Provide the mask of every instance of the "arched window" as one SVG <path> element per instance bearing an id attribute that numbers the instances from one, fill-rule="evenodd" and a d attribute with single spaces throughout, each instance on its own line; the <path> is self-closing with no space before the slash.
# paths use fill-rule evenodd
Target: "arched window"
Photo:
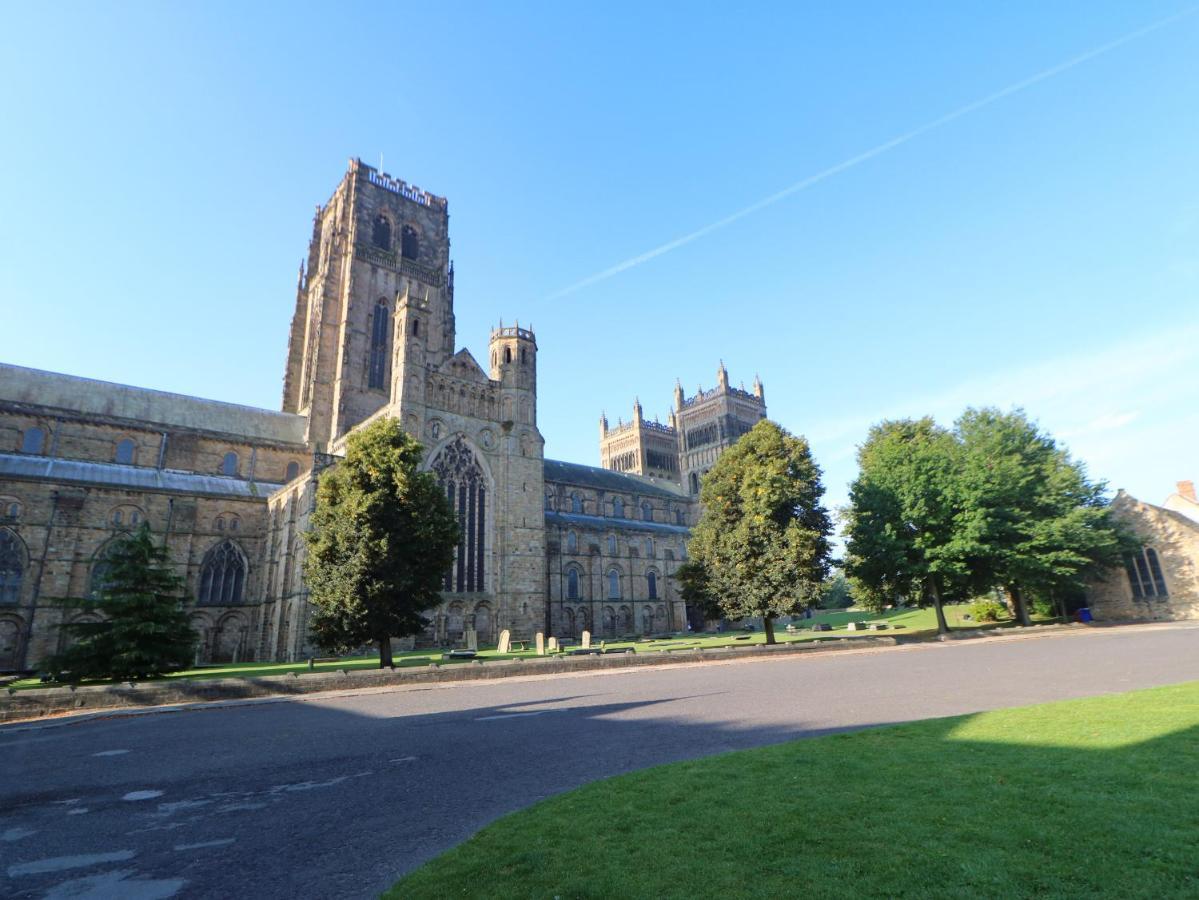
<path id="1" fill-rule="evenodd" d="M 21 511 L 21 505 L 17 502 L 8 502 L 5 507 L 4 511 L 6 516 L 11 519 L 15 519 L 19 518 Z"/>
<path id="2" fill-rule="evenodd" d="M 375 246 L 384 250 L 391 250 L 391 225 L 388 219 L 384 215 L 380 214 L 374 221 L 372 229 L 372 241 Z"/>
<path id="3" fill-rule="evenodd" d="M 1167 589 L 1157 552 L 1151 548 L 1144 548 L 1139 551 L 1125 556 L 1125 566 L 1134 599 L 1168 598 Z"/>
<path id="4" fill-rule="evenodd" d="M 21 585 L 25 566 L 25 553 L 19 538 L 8 529 L 0 529 L 0 604 L 15 604 L 19 602 Z"/>
<path id="5" fill-rule="evenodd" d="M 110 542 L 103 547 L 95 556 L 89 580 L 89 597 L 93 600 L 100 600 L 104 591 L 109 587 L 110 575 L 112 566 L 110 555 L 114 545 Z"/>
<path id="6" fill-rule="evenodd" d="M 571 568 L 567 574 L 567 599 L 576 600 L 579 598 L 579 575 L 578 570 Z"/>
<path id="7" fill-rule="evenodd" d="M 504 363 L 511 363 L 512 359 L 511 350 L 508 346 L 504 348 L 503 359 Z"/>
<path id="8" fill-rule="evenodd" d="M 553 511 L 553 499 L 552 494 L 547 493 L 545 497 L 545 511 Z"/>
<path id="9" fill-rule="evenodd" d="M 655 557 L 655 546 L 653 538 L 651 537 L 646 539 L 646 556 L 651 559 Z"/>
<path id="10" fill-rule="evenodd" d="M 642 518 L 644 521 L 651 522 L 653 521 L 653 512 L 652 505 L 647 501 L 642 503 L 641 508 Z"/>
<path id="11" fill-rule="evenodd" d="M 617 551 L 617 540 L 615 535 L 608 535 L 608 551 L 609 555 L 616 555 Z"/>
<path id="12" fill-rule="evenodd" d="M 420 337 L 420 323 L 419 319 L 412 319 L 412 332 L 411 332 L 414 337 Z"/>
<path id="13" fill-rule="evenodd" d="M 571 512 L 575 514 L 582 514 L 582 501 L 577 493 L 572 493 L 571 498 Z"/>
<path id="14" fill-rule="evenodd" d="M 132 465 L 134 461 L 135 444 L 132 439 L 127 438 L 119 441 L 116 447 L 115 458 L 115 462 L 119 464 Z"/>
<path id="15" fill-rule="evenodd" d="M 486 590 L 485 571 L 487 481 L 473 450 L 458 436 L 444 447 L 430 466 L 457 515 L 460 537 L 451 569 L 445 575 L 443 589 L 448 592 L 476 592 Z"/>
<path id="16" fill-rule="evenodd" d="M 523 366 L 527 361 L 525 348 L 522 347 L 520 350 L 520 362 Z"/>
<path id="17" fill-rule="evenodd" d="M 389 330 L 389 312 L 386 300 L 381 298 L 376 305 L 373 317 L 371 342 L 368 369 L 368 388 L 382 390 L 385 386 L 386 362 L 387 357 Z"/>
<path id="18" fill-rule="evenodd" d="M 608 599 L 618 599 L 621 597 L 620 574 L 618 570 L 613 569 L 608 572 Z"/>
<path id="19" fill-rule="evenodd" d="M 577 553 L 578 547 L 577 536 L 573 531 L 567 533 L 566 540 L 566 552 L 572 554 Z"/>
<path id="20" fill-rule="evenodd" d="M 684 525 L 684 518 L 683 513 L 681 509 L 675 509 L 675 520 L 677 525 Z"/>
<path id="21" fill-rule="evenodd" d="M 614 498 L 612 506 L 613 510 L 613 516 L 619 518 L 624 518 L 624 506 L 622 498 Z"/>
<path id="22" fill-rule="evenodd" d="M 655 572 L 647 572 L 648 599 L 657 599 L 657 577 Z"/>
<path id="23" fill-rule="evenodd" d="M 204 558 L 201 569 L 201 578 L 198 605 L 236 605 L 242 603 L 244 585 L 246 574 L 246 563 L 238 548 L 231 541 L 225 540 L 210 549 Z"/>
<path id="24" fill-rule="evenodd" d="M 238 456 L 236 452 L 229 451 L 224 456 L 222 464 L 222 474 L 229 476 L 236 476 L 238 473 Z"/>
<path id="25" fill-rule="evenodd" d="M 119 527 L 124 524 L 123 517 L 123 510 L 117 509 L 111 514 L 111 524 L 114 526 Z"/>
<path id="26" fill-rule="evenodd" d="M 25 431 L 22 438 L 21 452 L 28 454 L 42 454 L 45 440 L 45 431 L 39 427 L 33 427 Z"/>
<path id="27" fill-rule="evenodd" d="M 401 233 L 401 254 L 403 258 L 416 260 L 419 256 L 419 238 L 415 229 L 410 225 L 403 225 Z"/>
<path id="28" fill-rule="evenodd" d="M 299 462 L 293 461 L 287 464 L 285 476 L 285 481 L 289 482 L 295 479 L 299 476 Z"/>
<path id="29" fill-rule="evenodd" d="M 699 482 L 698 475 L 693 471 L 690 475 L 690 488 L 692 494 L 699 494 Z"/>

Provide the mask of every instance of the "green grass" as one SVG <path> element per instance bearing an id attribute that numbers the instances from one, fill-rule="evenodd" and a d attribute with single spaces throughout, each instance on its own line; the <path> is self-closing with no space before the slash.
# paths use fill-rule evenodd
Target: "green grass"
<path id="1" fill-rule="evenodd" d="M 385 896 L 388 900 L 479 896 L 532 898 L 865 896 L 882 897 L 1199 897 L 1199 682 L 1163 688 L 835 735 L 660 767 L 591 784 L 504 818 L 400 881 Z"/>
<path id="2" fill-rule="evenodd" d="M 877 635 L 875 632 L 848 632 L 844 629 L 849 622 L 887 622 L 891 629 L 880 633 L 902 637 L 920 637 L 936 633 L 935 613 L 930 609 L 907 609 L 875 614 L 860 610 L 819 613 L 810 620 L 800 620 L 796 624 L 804 630 L 789 635 L 783 626 L 776 627 L 776 639 L 781 643 Z M 761 631 L 749 633 L 731 632 L 716 634 L 683 634 L 664 640 L 615 640 L 605 642 L 608 648 L 635 647 L 638 653 L 729 646 L 750 646 L 764 643 L 765 635 Z M 250 678 L 294 673 L 302 675 L 310 671 L 307 662 L 289 663 L 268 662 L 205 666 L 167 675 L 166 679 L 205 679 L 235 677 Z M 424 666 L 433 663 L 455 665 L 470 661 L 442 659 L 442 650 L 419 650 L 394 654 L 396 667 Z M 312 671 L 323 672 L 377 668 L 378 655 L 341 658 L 331 663 L 317 663 Z M 951 628 L 989 628 L 1010 626 L 1012 622 L 980 624 L 961 619 L 968 606 L 946 607 L 947 618 Z M 536 657 L 535 650 L 499 655 L 493 647 L 480 650 L 479 659 L 488 660 Z M 37 678 L 26 678 L 12 682 L 8 687 L 17 690 L 40 689 L 62 685 L 44 684 Z M 810 625 L 819 622 L 833 626 L 834 632 L 810 632 Z M 114 681 L 91 681 L 84 684 L 110 684 Z"/>

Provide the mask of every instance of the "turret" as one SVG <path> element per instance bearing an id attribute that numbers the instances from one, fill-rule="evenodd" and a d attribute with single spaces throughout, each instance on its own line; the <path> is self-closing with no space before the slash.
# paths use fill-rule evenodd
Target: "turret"
<path id="1" fill-rule="evenodd" d="M 756 398 L 764 404 L 765 402 L 764 391 L 764 387 L 758 375 L 756 373 L 753 385 L 753 393 Z"/>
<path id="2" fill-rule="evenodd" d="M 680 380 L 676 378 L 676 385 L 674 391 L 674 401 L 675 409 L 678 410 L 683 408 L 685 398 L 683 389 Z"/>
<path id="3" fill-rule="evenodd" d="M 729 386 L 728 373 L 721 359 L 718 370 L 718 386 L 727 390 Z"/>
<path id="4" fill-rule="evenodd" d="M 643 420 L 643 411 L 640 403 L 639 398 L 635 398 L 633 410 L 633 423 L 639 425 Z"/>
<path id="5" fill-rule="evenodd" d="M 536 389 L 536 358 L 537 348 L 533 330 L 521 328 L 518 323 L 512 327 L 506 327 L 501 325 L 492 331 L 490 341 L 491 378 L 501 384 L 501 418 L 506 421 L 519 421 L 535 425 Z"/>
<path id="6" fill-rule="evenodd" d="M 601 412 L 600 421 L 600 435 L 601 439 L 607 434 L 608 428 L 608 421 L 606 416 L 606 412 Z"/>

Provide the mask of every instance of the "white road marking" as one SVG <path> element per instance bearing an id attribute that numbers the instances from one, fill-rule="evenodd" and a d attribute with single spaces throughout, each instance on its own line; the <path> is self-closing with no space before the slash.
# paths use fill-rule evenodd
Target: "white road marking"
<path id="1" fill-rule="evenodd" d="M 196 808 L 211 804 L 216 801 L 209 799 L 203 799 L 199 800 L 188 800 L 165 803 L 158 804 L 158 815 L 165 817 L 172 815 L 177 812 Z"/>
<path id="2" fill-rule="evenodd" d="M 126 754 L 130 752 L 128 749 L 115 749 L 111 750 L 102 751 L 91 754 L 94 757 L 111 757 Z"/>
<path id="3" fill-rule="evenodd" d="M 91 811 L 86 808 L 80 807 L 76 807 L 67 811 L 67 815 L 81 815 L 86 814 Z"/>
<path id="4" fill-rule="evenodd" d="M 125 801 L 139 801 L 153 799 L 163 795 L 164 792 L 160 790 L 143 790 L 130 792 L 124 795 L 121 799 Z"/>
<path id="5" fill-rule="evenodd" d="M 337 777 L 324 782 L 318 782 L 310 781 L 291 784 L 277 785 L 270 788 L 268 793 L 273 794 L 280 792 L 290 792 L 303 791 L 334 786 L 349 779 L 370 776 L 373 772 L 367 771 L 349 775 Z"/>
<path id="6" fill-rule="evenodd" d="M 50 858 L 8 866 L 7 872 L 10 877 L 49 873 L 96 865 L 102 863 L 123 861 L 131 859 L 137 854 L 130 849 L 108 853 L 90 854 Z"/>
<path id="7" fill-rule="evenodd" d="M 418 758 L 415 756 L 404 756 L 406 757 L 395 758 L 390 760 L 391 763 L 402 763 L 414 761 Z"/>
<path id="8" fill-rule="evenodd" d="M 56 885 L 45 894 L 45 900 L 112 900 L 117 897 L 123 900 L 166 900 L 179 892 L 187 882 L 183 879 L 146 879 L 131 877 L 137 874 L 134 870 L 114 870 L 100 874 L 66 881 Z"/>
<path id="9" fill-rule="evenodd" d="M 0 833 L 0 840 L 7 842 L 14 842 L 35 834 L 37 830 L 16 827 L 6 829 L 3 833 Z"/>
<path id="10" fill-rule="evenodd" d="M 225 846 L 236 842 L 234 837 L 227 838 L 188 844 L 175 845 L 174 850 L 180 852 L 213 847 Z"/>
<path id="11" fill-rule="evenodd" d="M 548 712 L 556 712 L 560 710 L 540 710 L 536 711 L 524 712 L 478 717 L 474 721 L 491 721 L 516 718 L 538 716 Z"/>

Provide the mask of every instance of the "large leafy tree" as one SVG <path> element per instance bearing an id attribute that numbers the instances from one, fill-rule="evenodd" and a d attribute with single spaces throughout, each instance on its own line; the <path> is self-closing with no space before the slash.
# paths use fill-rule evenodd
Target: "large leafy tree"
<path id="1" fill-rule="evenodd" d="M 962 594 L 968 575 L 955 520 L 960 509 L 961 450 L 952 434 L 936 425 L 930 417 L 917 420 L 886 421 L 873 427 L 858 454 L 860 473 L 851 487 L 849 508 L 846 514 L 846 570 L 853 581 L 859 601 L 877 610 L 903 596 L 934 605 L 940 634 L 949 631 L 943 609 L 944 599 Z"/>
<path id="2" fill-rule="evenodd" d="M 380 668 L 392 666 L 391 638 L 417 634 L 428 625 L 422 613 L 438 603 L 444 574 L 450 568 L 459 533 L 453 510 L 431 472 L 420 470 L 423 446 L 403 432 L 397 419 L 381 417 L 348 437 L 346 457 L 321 476 L 310 530 L 305 536 L 308 548 L 304 568 L 312 605 L 311 633 L 319 645 L 335 652 L 346 652 L 367 642 L 379 645 Z"/>
<path id="3" fill-rule="evenodd" d="M 43 664 L 46 669 L 72 682 L 95 678 L 144 679 L 192 664 L 198 637 L 184 608 L 184 581 L 173 571 L 167 550 L 155 544 L 148 526 L 144 523 L 136 532 L 117 538 L 106 553 L 104 577 L 94 598 L 65 601 L 65 605 L 101 615 L 102 619 L 65 624 L 61 629 L 74 639 L 69 647 Z"/>
<path id="4" fill-rule="evenodd" d="M 700 496 L 702 512 L 688 545 L 690 561 L 679 581 L 686 600 L 717 608 L 730 619 L 754 616 L 763 618 L 767 643 L 774 643 L 773 619 L 815 603 L 830 566 L 830 517 L 821 503 L 824 490 L 806 439 L 793 436 L 771 421 L 764 419 L 722 454 L 703 480 Z"/>
<path id="5" fill-rule="evenodd" d="M 1104 494 L 1104 484 L 1090 481 L 1083 466 L 1018 410 L 1008 414 L 987 408 L 967 410 L 956 423 L 956 432 L 962 448 L 960 542 L 980 590 L 1001 584 L 1006 590 L 1018 622 L 1029 625 L 1029 597 L 1036 596 L 1050 602 L 1081 590 L 1089 573 L 1118 565 L 1129 538 L 1112 518 Z"/>

